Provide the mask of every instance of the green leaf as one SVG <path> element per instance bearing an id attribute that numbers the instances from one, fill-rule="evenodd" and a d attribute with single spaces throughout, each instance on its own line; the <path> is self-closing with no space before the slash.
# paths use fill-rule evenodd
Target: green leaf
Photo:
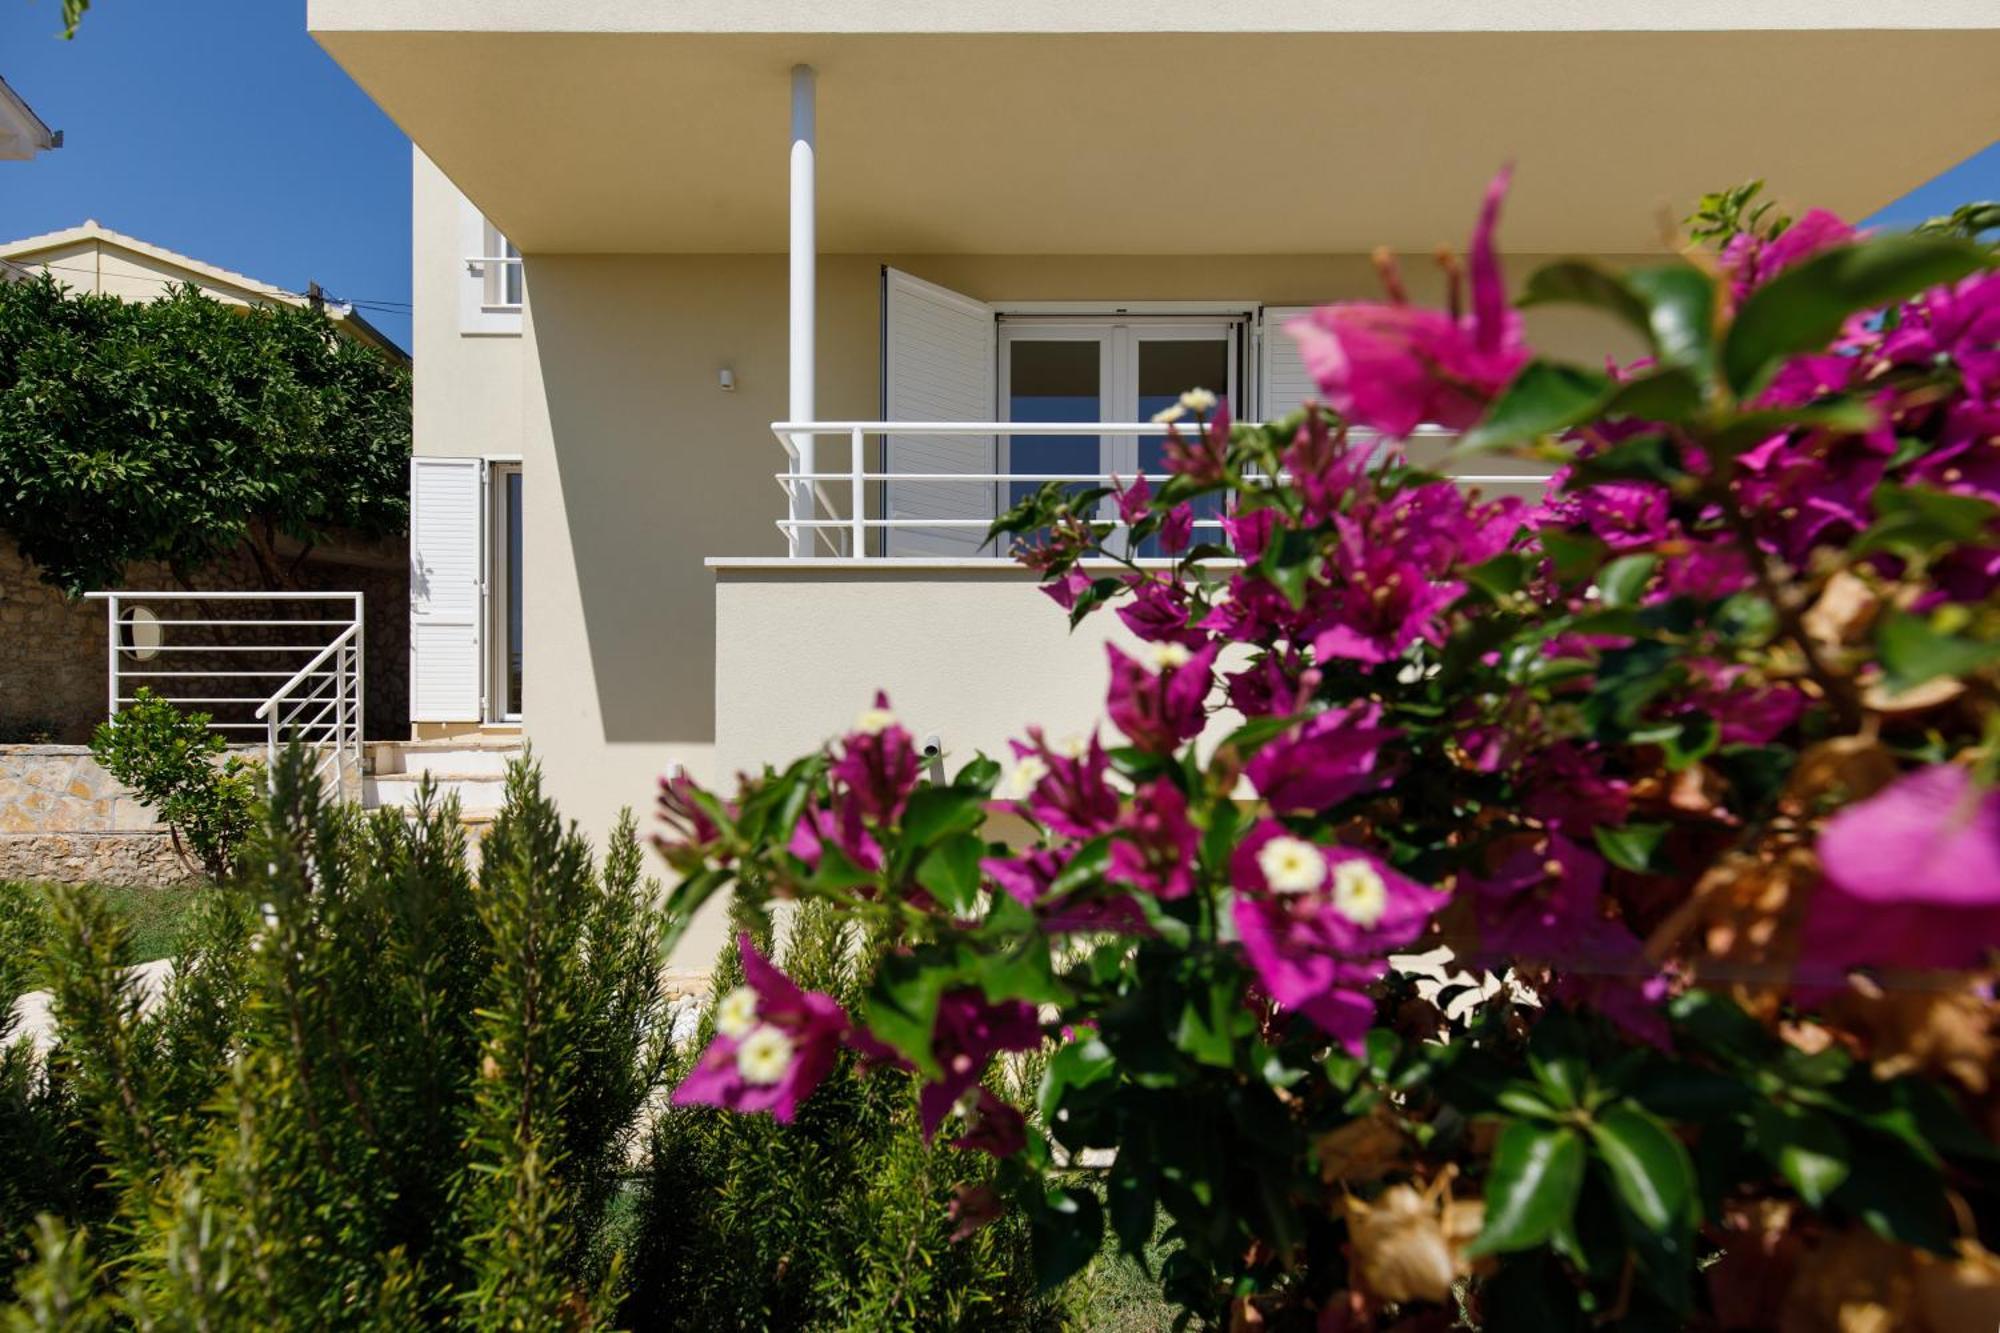
<path id="1" fill-rule="evenodd" d="M 1759 1100 L 1750 1105 L 1756 1145 L 1812 1207 L 1818 1208 L 1845 1180 L 1849 1172 L 1850 1145 L 1835 1123 L 1825 1115 L 1788 1103 Z"/>
<path id="2" fill-rule="evenodd" d="M 1604 566 L 1598 573 L 1597 583 L 1605 607 L 1616 609 L 1637 605 L 1645 590 L 1658 563 L 1658 556 L 1642 553 L 1621 557 Z"/>
<path id="3" fill-rule="evenodd" d="M 981 752 L 965 764 L 954 779 L 952 785 L 962 790 L 973 791 L 982 796 L 990 795 L 1002 773 L 1002 765 Z"/>
<path id="4" fill-rule="evenodd" d="M 1665 823 L 1637 823 L 1614 827 L 1599 826 L 1592 831 L 1599 851 L 1616 866 L 1639 873 L 1653 873 L 1658 869 L 1657 858 L 1668 827 Z"/>
<path id="5" fill-rule="evenodd" d="M 1589 260 L 1567 259 L 1542 266 L 1529 277 L 1518 304 L 1524 307 L 1551 304 L 1583 305 L 1607 312 L 1641 335 L 1651 339 L 1651 319 L 1645 300 L 1628 282 L 1628 275 Z"/>
<path id="6" fill-rule="evenodd" d="M 1875 632 L 1876 651 L 1884 671 L 1884 682 L 1892 694 L 1899 694 L 1940 676 L 1960 677 L 2000 659 L 2000 643 L 1983 643 L 1938 631 L 1926 618 L 1892 610 L 1879 620 Z"/>
<path id="7" fill-rule="evenodd" d="M 1461 439 L 1448 457 L 1455 459 L 1561 432 L 1595 416 L 1613 389 L 1613 382 L 1602 373 L 1560 363 L 1537 360 L 1524 367 L 1489 409 L 1484 419 Z"/>
<path id="8" fill-rule="evenodd" d="M 1059 1286 L 1084 1268 L 1097 1253 L 1103 1241 L 1104 1221 L 1102 1209 L 1093 1193 L 1082 1187 L 1059 1187 L 1050 1190 L 1030 1212 L 1031 1251 L 1038 1284 L 1045 1291 Z"/>
<path id="9" fill-rule="evenodd" d="M 1964 241 L 1909 234 L 1887 236 L 1833 249 L 1812 257 L 1777 275 L 1749 296 L 1738 311 L 1722 346 L 1721 365 L 1727 383 L 1740 398 L 1752 398 L 1787 357 L 1827 347 L 1850 316 L 1905 300 L 1930 287 L 1954 281 L 1987 268 L 1994 261 L 1983 247 Z"/>
<path id="10" fill-rule="evenodd" d="M 1646 433 L 1624 439 L 1597 453 L 1574 460 L 1566 489 L 1577 490 L 1605 481 L 1642 480 L 1670 486 L 1687 476 L 1679 447 L 1664 434 Z"/>
<path id="11" fill-rule="evenodd" d="M 1123 1253 L 1132 1258 L 1150 1275 L 1150 1266 L 1146 1251 L 1158 1220 L 1158 1180 L 1152 1171 L 1131 1161 L 1134 1154 L 1122 1154 L 1114 1165 L 1106 1186 L 1106 1195 L 1111 1226 Z"/>
<path id="12" fill-rule="evenodd" d="M 1962 495 L 1921 487 L 1884 483 L 1876 488 L 1871 498 L 1877 519 L 1853 547 L 1855 555 L 1875 550 L 1886 550 L 1910 557 L 1927 557 L 1939 549 L 1982 542 L 1988 538 L 1996 518 L 2000 518 L 2000 507 L 1978 496 Z"/>
<path id="13" fill-rule="evenodd" d="M 901 844 L 906 845 L 927 846 L 947 837 L 976 830 L 984 821 L 983 796 L 977 790 L 953 786 L 920 786 L 910 794 L 901 822 Z"/>
<path id="14" fill-rule="evenodd" d="M 1696 1180 L 1692 1161 L 1683 1145 L 1658 1119 L 1629 1101 L 1613 1107 L 1593 1123 L 1590 1132 L 1598 1156 L 1606 1165 L 1617 1195 L 1645 1227 L 1662 1235 L 1677 1235 L 1693 1225 L 1697 1209 Z"/>
<path id="15" fill-rule="evenodd" d="M 863 1018 L 872 1034 L 912 1061 L 929 1079 L 942 1077 L 932 1050 L 932 1038 L 941 997 L 954 978 L 951 970 L 912 954 L 889 954 L 883 959 L 863 1001 Z"/>
<path id="16" fill-rule="evenodd" d="M 961 834 L 933 848 L 918 865 L 916 880 L 955 915 L 964 916 L 970 914 L 975 906 L 981 882 L 980 863 L 985 851 L 984 844 L 972 834 Z"/>
<path id="17" fill-rule="evenodd" d="M 723 867 L 711 867 L 686 878 L 670 893 L 664 908 L 665 922 L 661 943 L 662 958 L 669 955 L 688 930 L 702 906 L 733 878 L 733 872 Z"/>
<path id="18" fill-rule="evenodd" d="M 1516 1120 L 1508 1125 L 1498 1140 L 1485 1185 L 1485 1225 L 1469 1251 L 1476 1255 L 1526 1250 L 1540 1245 L 1569 1220 L 1583 1182 L 1586 1156 L 1583 1141 L 1572 1128 Z"/>
<path id="19" fill-rule="evenodd" d="M 1546 528 L 1540 534 L 1540 546 L 1552 563 L 1558 580 L 1564 583 L 1574 583 L 1594 574 L 1608 552 L 1608 548 L 1601 540 L 1591 536 L 1566 533 L 1554 528 Z"/>
<path id="20" fill-rule="evenodd" d="M 1048 1060 L 1038 1092 L 1038 1106 L 1042 1120 L 1055 1124 L 1065 1094 L 1073 1089 L 1084 1089 L 1112 1077 L 1117 1063 L 1113 1052 L 1100 1038 L 1093 1035 L 1080 1037 L 1061 1048 Z"/>
<path id="21" fill-rule="evenodd" d="M 1472 566 L 1462 571 L 1466 580 L 1495 601 L 1518 592 L 1526 585 L 1531 569 L 1527 558 L 1519 552 L 1504 552 L 1478 565 Z"/>
<path id="22" fill-rule="evenodd" d="M 1665 365 L 1705 370 L 1712 358 L 1716 289 L 1716 281 L 1690 264 L 1678 263 L 1633 269 L 1624 274 L 1625 283 L 1646 303 L 1648 329 L 1656 358 Z"/>

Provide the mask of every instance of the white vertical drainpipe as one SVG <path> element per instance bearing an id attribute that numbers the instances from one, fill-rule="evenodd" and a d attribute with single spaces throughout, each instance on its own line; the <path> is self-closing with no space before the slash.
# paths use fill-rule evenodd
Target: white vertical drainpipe
<path id="1" fill-rule="evenodd" d="M 789 245 L 789 392 L 788 419 L 799 424 L 815 421 L 816 223 L 815 213 L 816 77 L 813 67 L 801 64 L 791 70 L 790 222 Z M 814 482 L 794 480 L 790 497 L 790 516 L 794 523 L 815 518 Z M 795 436 L 794 474 L 810 475 L 817 471 L 815 436 Z M 813 529 L 795 526 L 790 531 L 789 553 L 794 559 L 812 553 Z"/>

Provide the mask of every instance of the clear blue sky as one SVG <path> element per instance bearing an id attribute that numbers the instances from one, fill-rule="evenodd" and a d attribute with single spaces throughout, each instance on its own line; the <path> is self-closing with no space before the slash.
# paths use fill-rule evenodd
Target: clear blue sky
<path id="1" fill-rule="evenodd" d="M 408 346 L 410 297 L 409 162 L 406 140 L 305 33 L 303 0 L 96 0 L 74 42 L 59 39 L 59 0 L 0 0 L 0 72 L 67 141 L 61 150 L 0 168 L 0 239 L 75 225 L 88 216 L 144 239 L 297 291 L 314 279 L 340 299 L 357 300 L 370 320 Z M 1920 221 L 1973 198 L 2000 198 L 2000 141 L 1870 219 L 1883 225 Z"/>
<path id="2" fill-rule="evenodd" d="M 362 310 L 369 321 L 407 347 L 410 334 L 410 159 L 407 139 L 305 33 L 304 0 L 95 0 L 73 42 L 61 39 L 59 0 L 0 0 L 0 74 L 66 142 L 28 162 L 0 163 L 0 240 L 76 225 L 87 217 L 151 242 L 295 291 L 314 279 L 340 299 L 388 304 Z"/>

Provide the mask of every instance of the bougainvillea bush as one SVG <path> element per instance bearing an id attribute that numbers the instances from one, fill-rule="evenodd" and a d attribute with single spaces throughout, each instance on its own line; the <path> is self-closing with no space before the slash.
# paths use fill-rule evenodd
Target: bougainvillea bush
<path id="1" fill-rule="evenodd" d="M 661 801 L 683 909 L 727 887 L 753 908 L 795 897 L 840 903 L 886 952 L 858 1005 L 802 991 L 745 946 L 745 979 L 677 1098 L 790 1118 L 845 1047 L 919 1074 L 924 1132 L 1002 1159 L 998 1174 L 953 1202 L 960 1229 L 1024 1209 L 1045 1280 L 1072 1273 L 1110 1234 L 1137 1255 L 1165 1216 L 1164 1290 L 1201 1319 L 1272 1329 L 1575 1328 L 1993 1329 L 2000 1292 L 2000 1090 L 1993 1087 L 1994 974 L 2000 901 L 2000 271 L 1977 239 L 1940 233 L 1867 238 L 1822 211 L 1781 223 L 1739 194 L 1717 197 L 1682 257 L 1624 273 L 1580 260 L 1542 268 L 1510 304 L 1494 252 L 1505 177 L 1489 193 L 1444 311 L 1390 301 L 1320 308 L 1291 327 L 1324 400 L 1274 426 L 1231 425 L 1226 404 L 1192 391 L 1168 447 L 1168 475 L 1101 492 L 1046 488 L 995 525 L 1074 620 L 1109 610 L 1139 642 L 1110 646 L 1106 728 L 1078 739 L 1030 734 L 934 783 L 885 698 L 824 752 L 752 779 L 729 800 L 674 781 Z M 1458 432 L 1454 462 L 1505 449 L 1558 467 L 1547 495 L 1489 498 L 1411 465 L 1402 442 L 1422 423 Z M 1536 356 L 1517 306 L 1584 305 L 1647 352 L 1621 364 L 1569 365 Z M 994 1071 L 1032 1051 L 1047 1063 L 1033 1106 L 1003 1099 Z M 1224 519 L 1209 541 L 1192 502 L 1219 493 Z M 1174 558 L 1133 562 L 1142 540 Z"/>

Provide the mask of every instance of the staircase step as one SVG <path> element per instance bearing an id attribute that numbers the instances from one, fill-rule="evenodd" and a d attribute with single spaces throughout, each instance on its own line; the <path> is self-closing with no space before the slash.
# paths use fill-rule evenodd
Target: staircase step
<path id="1" fill-rule="evenodd" d="M 502 773 L 419 772 L 415 773 L 378 773 L 365 780 L 363 804 L 370 808 L 414 805 L 420 783 L 427 775 L 434 781 L 439 799 L 456 795 L 464 815 L 487 814 L 498 810 L 505 800 L 505 779 Z"/>

